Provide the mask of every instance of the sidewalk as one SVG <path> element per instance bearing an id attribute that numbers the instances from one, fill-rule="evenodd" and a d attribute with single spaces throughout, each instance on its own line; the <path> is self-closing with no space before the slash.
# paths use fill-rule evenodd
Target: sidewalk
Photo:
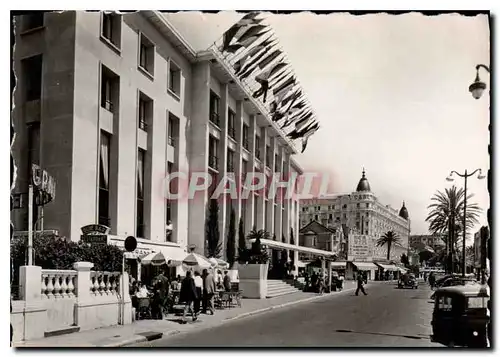
<path id="1" fill-rule="evenodd" d="M 125 326 L 115 326 L 86 331 L 36 340 L 16 343 L 13 347 L 119 347 L 160 338 L 197 329 L 211 328 L 227 322 L 284 307 L 306 302 L 340 295 L 352 291 L 355 287 L 355 282 L 346 280 L 343 292 L 334 292 L 322 295 L 299 292 L 269 299 L 243 299 L 241 308 L 234 308 L 219 310 L 213 316 L 201 314 L 196 322 L 191 322 L 190 317 L 187 324 L 179 324 L 180 316 L 169 315 L 166 320 L 141 320 Z"/>

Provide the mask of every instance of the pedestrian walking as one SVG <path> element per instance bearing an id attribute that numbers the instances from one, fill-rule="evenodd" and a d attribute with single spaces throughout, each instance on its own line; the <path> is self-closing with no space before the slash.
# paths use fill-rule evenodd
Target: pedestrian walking
<path id="1" fill-rule="evenodd" d="M 428 277 L 428 281 L 431 288 L 432 290 L 434 287 L 436 279 L 434 273 L 435 272 L 431 272 Z"/>
<path id="2" fill-rule="evenodd" d="M 211 315 L 214 315 L 214 306 L 213 302 L 216 289 L 216 281 L 214 275 L 205 268 L 203 271 L 203 312 L 206 313 L 209 311 Z"/>
<path id="3" fill-rule="evenodd" d="M 195 312 L 198 316 L 199 312 L 200 314 L 202 296 L 203 286 L 203 280 L 199 272 L 195 270 L 194 276 L 194 280 L 197 296 L 197 298 L 194 303 L 194 308 Z"/>
<path id="4" fill-rule="evenodd" d="M 225 271 L 225 274 L 223 280 L 223 285 L 226 292 L 230 292 L 231 290 L 231 279 L 228 273 L 228 271 Z"/>
<path id="5" fill-rule="evenodd" d="M 186 276 L 182 282 L 180 292 L 179 301 L 185 303 L 182 321 L 183 324 L 187 323 L 186 316 L 189 311 L 192 316 L 192 320 L 193 322 L 197 320 L 197 316 L 194 310 L 194 303 L 198 298 L 194 281 L 191 271 L 187 271 Z"/>
<path id="6" fill-rule="evenodd" d="M 364 295 L 368 295 L 367 294 L 364 289 L 363 284 L 364 286 L 364 278 L 362 273 L 360 271 L 357 275 L 357 288 L 355 294 L 357 296 L 358 296 L 360 290 Z"/>
<path id="7" fill-rule="evenodd" d="M 155 286 L 158 296 L 159 314 L 162 315 L 158 317 L 161 319 L 166 319 L 168 314 L 168 303 L 169 281 L 167 277 L 168 273 L 165 270 L 160 272 L 160 273 L 155 279 L 156 283 Z"/>
<path id="8" fill-rule="evenodd" d="M 339 291 L 342 291 L 344 286 L 344 276 L 341 274 L 339 274 L 339 278 L 338 279 L 339 283 L 338 287 Z"/>

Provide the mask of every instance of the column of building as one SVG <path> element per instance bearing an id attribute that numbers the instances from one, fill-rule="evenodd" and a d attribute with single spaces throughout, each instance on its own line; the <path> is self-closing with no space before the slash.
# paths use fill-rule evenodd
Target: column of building
<path id="1" fill-rule="evenodd" d="M 266 203 L 265 190 L 260 190 L 259 194 L 256 198 L 256 208 L 257 216 L 255 220 L 257 230 L 264 229 L 266 228 L 266 222 L 265 207 Z M 259 147 L 256 147 L 255 150 L 259 150 L 260 154 L 260 159 L 258 160 L 259 166 L 259 172 L 265 175 L 265 162 L 266 142 L 267 132 L 265 126 L 256 130 L 260 133 L 260 142 Z"/>
<path id="2" fill-rule="evenodd" d="M 229 107 L 228 103 L 229 99 L 228 86 L 226 83 L 220 83 L 220 103 L 219 114 L 220 140 L 218 140 L 218 172 L 219 172 L 217 185 L 219 185 L 222 179 L 225 188 L 227 187 L 228 169 L 227 165 L 228 161 L 228 111 Z M 218 197 L 216 197 L 219 203 L 219 212 L 218 216 L 219 220 L 219 242 L 221 245 L 225 258 L 226 247 L 227 223 L 228 225 L 227 212 L 230 205 L 229 203 L 230 195 L 223 194 Z"/>
<path id="3" fill-rule="evenodd" d="M 274 228 L 274 232 L 278 240 L 282 240 L 283 235 L 288 243 L 289 240 L 289 234 L 285 231 L 283 231 L 283 206 L 282 189 L 280 189 L 275 191 L 274 195 L 275 201 Z M 273 180 L 275 184 L 278 182 L 284 181 L 282 173 L 283 167 L 283 146 L 278 146 L 276 150 L 277 158 L 275 154 L 275 163 L 273 173 Z"/>
<path id="4" fill-rule="evenodd" d="M 243 108 L 242 101 L 236 101 L 235 125 L 236 139 L 237 143 L 234 160 L 235 183 L 237 188 L 237 197 L 233 201 L 233 207 L 235 211 L 235 216 L 236 234 L 238 234 L 238 226 L 240 219 L 242 216 L 243 206 L 242 206 L 245 202 L 241 200 L 241 190 L 242 180 L 244 169 L 242 166 L 243 126 L 244 122 L 243 117 Z"/>
<path id="5" fill-rule="evenodd" d="M 266 182 L 268 186 L 265 195 L 267 198 L 266 221 L 267 220 L 266 228 L 270 235 L 276 235 L 276 240 L 281 242 L 281 235 L 276 234 L 275 227 L 275 199 L 274 195 L 269 195 L 269 188 L 272 183 L 275 166 L 275 152 L 276 140 L 274 135 L 269 137 L 269 145 L 266 145 L 266 174 L 267 178 Z M 269 148 L 269 154 L 267 151 Z M 270 160 L 267 160 L 269 156 Z"/>
<path id="6" fill-rule="evenodd" d="M 253 173 L 255 172 L 256 152 L 256 142 L 255 138 L 257 133 L 257 129 L 256 116 L 252 115 L 249 118 L 249 134 L 248 132 L 249 147 L 248 148 L 250 152 L 249 160 L 247 164 L 247 177 L 253 177 Z M 245 202 L 246 206 L 246 214 L 245 225 L 244 229 L 246 235 L 256 224 L 256 218 L 254 214 L 255 210 L 254 208 L 257 202 L 254 192 L 249 192 L 248 197 Z M 245 178 L 245 182 L 251 182 L 249 178 Z"/>
<path id="7" fill-rule="evenodd" d="M 208 173 L 209 135 L 208 133 L 210 109 L 209 101 L 210 95 L 210 68 L 207 62 L 194 65 L 192 75 L 192 99 L 191 122 L 189 140 L 189 145 L 191 149 L 189 173 Z M 201 192 L 197 192 L 193 199 L 189 202 L 188 220 L 189 226 L 188 235 L 188 242 L 196 247 L 196 253 L 205 254 L 205 224 L 208 196 L 208 190 Z"/>

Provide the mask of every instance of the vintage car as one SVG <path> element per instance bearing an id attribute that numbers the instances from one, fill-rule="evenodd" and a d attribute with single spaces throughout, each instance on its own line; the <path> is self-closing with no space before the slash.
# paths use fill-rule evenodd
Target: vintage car
<path id="1" fill-rule="evenodd" d="M 487 348 L 487 328 L 489 321 L 487 309 L 489 297 L 486 286 L 478 284 L 473 285 L 454 286 L 439 288 L 435 293 L 434 309 L 431 323 L 432 327 L 432 332 L 431 341 L 443 344 L 450 347 L 457 346 L 476 348 Z"/>
<path id="2" fill-rule="evenodd" d="M 418 287 L 418 282 L 414 274 L 408 274 L 408 273 L 401 276 L 398 282 L 398 288 L 403 289 L 401 288 L 406 288 L 417 289 Z"/>

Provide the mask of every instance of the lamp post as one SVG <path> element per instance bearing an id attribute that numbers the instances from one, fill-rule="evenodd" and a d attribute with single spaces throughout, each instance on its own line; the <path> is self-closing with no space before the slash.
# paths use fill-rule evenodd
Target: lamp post
<path id="1" fill-rule="evenodd" d="M 464 201 L 463 224 L 463 236 L 462 255 L 463 263 L 462 276 L 465 277 L 466 267 L 466 217 L 467 195 L 467 181 L 468 177 L 471 177 L 477 173 L 475 172 L 479 172 L 477 179 L 483 179 L 486 177 L 482 175 L 482 169 L 475 169 L 472 173 L 468 174 L 466 169 L 464 174 L 461 174 L 455 171 L 451 171 L 449 176 L 445 179 L 448 181 L 454 181 L 453 174 L 455 174 L 463 178 L 464 178 Z"/>
<path id="2" fill-rule="evenodd" d="M 474 99 L 479 99 L 482 95 L 483 91 L 487 88 L 486 84 L 480 80 L 479 75 L 479 69 L 481 68 L 485 69 L 489 74 L 491 69 L 487 66 L 482 64 L 478 64 L 476 67 L 476 77 L 473 83 L 469 86 L 469 90 L 471 93 Z"/>

